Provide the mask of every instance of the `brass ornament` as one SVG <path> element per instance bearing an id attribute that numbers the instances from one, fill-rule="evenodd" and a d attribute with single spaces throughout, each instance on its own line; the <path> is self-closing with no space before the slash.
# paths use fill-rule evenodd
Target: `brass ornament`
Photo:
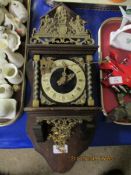
<path id="1" fill-rule="evenodd" d="M 54 143 L 54 144 L 58 145 L 59 149 L 62 149 L 69 139 L 71 137 L 72 133 L 72 129 L 77 125 L 82 123 L 82 120 L 80 119 L 71 119 L 65 118 L 63 119 L 59 119 L 47 120 L 47 124 L 52 125 L 52 128 L 50 133 L 48 139 L 52 139 Z"/>
<path id="2" fill-rule="evenodd" d="M 39 67 L 40 55 L 34 55 L 33 59 L 34 61 L 34 81 L 33 96 L 33 104 L 32 104 L 34 108 L 35 106 L 35 108 L 39 107 L 39 95 L 38 97 L 39 91 Z"/>
<path id="3" fill-rule="evenodd" d="M 91 63 L 93 62 L 93 58 L 92 55 L 88 55 L 86 56 L 87 68 L 87 78 L 88 92 L 88 100 L 87 104 L 88 102 L 88 106 L 94 106 L 95 104 L 94 98 L 93 97 L 93 93 L 92 88 L 93 90 L 92 86 L 93 82 L 92 84 L 92 70 Z"/>
<path id="4" fill-rule="evenodd" d="M 21 88 L 20 85 L 13 85 L 13 89 L 15 93 L 16 92 L 20 91 Z"/>
<path id="5" fill-rule="evenodd" d="M 52 69 L 53 69 L 55 65 L 52 57 L 43 58 L 45 57 L 43 57 L 40 62 L 41 68 L 41 74 L 50 73 Z"/>
<path id="6" fill-rule="evenodd" d="M 49 105 L 47 106 L 55 105 L 55 102 L 53 102 L 48 99 L 43 95 L 42 90 L 40 93 L 40 99 L 41 105 Z"/>
<path id="7" fill-rule="evenodd" d="M 62 6 L 62 5 L 55 9 L 55 11 L 54 15 L 50 14 L 50 13 L 43 17 L 41 17 L 40 26 L 38 30 L 37 31 L 35 27 L 33 30 L 32 35 L 30 41 L 31 43 L 36 44 L 43 44 L 47 45 L 52 44 L 66 44 L 85 45 L 94 45 L 94 41 L 91 36 L 90 32 L 86 29 L 85 28 L 85 24 L 86 22 L 82 19 L 81 19 L 79 15 L 72 15 L 71 13 L 66 6 Z"/>

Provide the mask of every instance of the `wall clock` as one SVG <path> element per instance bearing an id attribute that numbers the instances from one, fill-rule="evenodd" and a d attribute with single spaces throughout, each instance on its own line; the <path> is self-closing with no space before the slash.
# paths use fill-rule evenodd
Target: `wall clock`
<path id="1" fill-rule="evenodd" d="M 95 89 L 96 85 L 95 81 L 96 67 L 93 63 L 93 55 L 96 51 L 98 47 L 96 46 L 89 30 L 85 29 L 85 21 L 63 4 L 58 6 L 40 19 L 40 24 L 39 28 L 34 28 L 31 32 L 28 41 L 27 55 L 29 59 L 27 66 L 27 74 L 30 85 L 30 99 L 25 109 L 28 113 L 28 119 L 27 130 L 36 150 L 44 156 L 54 171 L 59 172 L 66 172 L 72 167 L 76 160 L 77 159 L 72 159 L 72 156 L 77 157 L 86 149 L 87 149 L 95 129 L 95 116 L 99 111 L 100 109 L 95 100 Z"/>

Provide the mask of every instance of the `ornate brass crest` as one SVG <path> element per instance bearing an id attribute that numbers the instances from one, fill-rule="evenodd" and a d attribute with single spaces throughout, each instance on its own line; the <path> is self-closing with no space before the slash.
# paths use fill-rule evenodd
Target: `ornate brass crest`
<path id="1" fill-rule="evenodd" d="M 77 125 L 82 123 L 82 120 L 78 119 L 70 119 L 64 118 L 66 119 L 60 119 L 48 120 L 47 123 L 51 125 L 53 125 L 53 126 L 49 135 L 48 139 L 52 139 L 55 144 L 58 145 L 59 149 L 62 149 L 67 142 L 70 137 L 71 137 L 72 133 L 72 129 Z"/>
<path id="2" fill-rule="evenodd" d="M 91 36 L 90 32 L 86 29 L 85 28 L 85 24 L 86 22 L 82 19 L 81 19 L 79 15 L 72 15 L 70 10 L 65 6 L 63 5 L 61 5 L 55 8 L 53 16 L 52 13 L 49 13 L 45 16 L 41 18 L 40 25 L 39 29 L 37 31 L 34 27 L 30 42 L 36 44 L 66 44 L 85 45 L 93 45 L 94 43 L 94 41 Z"/>

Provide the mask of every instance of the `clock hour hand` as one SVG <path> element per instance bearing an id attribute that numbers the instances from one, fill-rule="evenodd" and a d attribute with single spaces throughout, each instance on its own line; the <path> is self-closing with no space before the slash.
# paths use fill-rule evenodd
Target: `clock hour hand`
<path id="1" fill-rule="evenodd" d="M 57 82 L 58 86 L 59 86 L 63 85 L 67 83 L 73 79 L 75 75 L 74 73 L 72 74 L 67 75 L 66 73 L 65 75 L 63 71 L 62 76 Z"/>
<path id="2" fill-rule="evenodd" d="M 72 80 L 75 76 L 75 75 L 76 74 L 72 73 L 68 75 L 67 78 L 66 82 L 68 82 Z"/>
<path id="3" fill-rule="evenodd" d="M 66 83 L 67 76 L 66 69 L 67 71 L 67 66 L 65 62 L 64 61 L 62 62 L 64 69 L 64 70 L 61 77 L 57 82 L 58 86 L 60 86 Z"/>
<path id="4" fill-rule="evenodd" d="M 67 66 L 63 60 L 63 63 L 62 63 L 64 67 L 64 72 L 63 70 L 62 76 L 57 82 L 58 86 L 59 86 L 63 85 L 67 83 L 73 79 L 75 75 L 73 72 L 73 74 L 69 74 L 69 76 L 66 71 L 68 67 Z"/>
<path id="5" fill-rule="evenodd" d="M 60 78 L 57 82 L 58 86 L 60 86 L 64 84 L 65 84 L 67 77 L 66 71 L 67 67 L 64 67 L 64 70 L 61 77 Z"/>
<path id="6" fill-rule="evenodd" d="M 66 80 L 66 76 L 65 75 L 61 75 L 63 76 L 57 81 L 58 86 L 60 86 L 64 84 L 65 84 Z"/>

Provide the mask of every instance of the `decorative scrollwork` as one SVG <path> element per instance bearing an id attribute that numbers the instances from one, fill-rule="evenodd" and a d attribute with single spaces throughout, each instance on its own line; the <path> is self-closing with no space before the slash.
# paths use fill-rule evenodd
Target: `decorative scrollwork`
<path id="1" fill-rule="evenodd" d="M 55 12 L 53 16 L 50 15 L 50 13 L 45 16 L 41 18 L 40 24 L 40 28 L 38 30 L 34 29 L 33 30 L 30 42 L 36 44 L 66 44 L 85 45 L 92 45 L 94 44 L 94 40 L 93 40 L 89 31 L 85 29 L 85 24 L 86 22 L 82 19 L 81 19 L 79 15 L 72 16 L 68 9 L 64 6 L 61 5 L 55 9 Z"/>
<path id="2" fill-rule="evenodd" d="M 53 141 L 60 149 L 63 148 L 66 143 L 71 136 L 72 132 L 72 129 L 78 124 L 82 123 L 82 120 L 80 119 L 71 119 L 66 118 L 62 119 L 59 119 L 47 120 L 47 124 L 52 125 L 52 128 L 48 138 L 53 140 Z"/>
<path id="3" fill-rule="evenodd" d="M 38 55 L 34 55 L 34 59 L 33 57 L 34 61 L 34 83 L 33 98 L 33 107 L 39 107 L 39 100 L 38 96 L 39 92 L 39 66 L 40 56 Z"/>

